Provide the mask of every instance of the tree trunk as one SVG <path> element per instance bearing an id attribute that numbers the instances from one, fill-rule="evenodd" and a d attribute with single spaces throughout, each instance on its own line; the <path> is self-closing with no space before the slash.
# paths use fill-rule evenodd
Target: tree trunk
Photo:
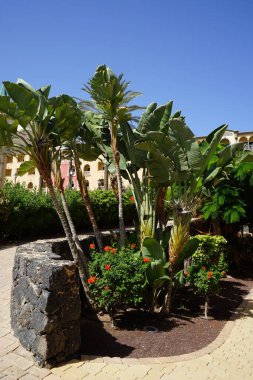
<path id="1" fill-rule="evenodd" d="M 102 254 L 103 250 L 103 247 L 102 236 L 97 225 L 93 211 L 90 200 L 88 192 L 86 180 L 84 178 L 82 189 L 83 189 L 82 193 L 83 201 L 84 201 L 87 212 L 89 218 L 95 235 L 99 250 Z"/>
<path id="2" fill-rule="evenodd" d="M 82 262 L 83 266 L 87 265 L 87 261 L 84 257 L 84 253 L 79 239 L 70 213 L 69 208 L 66 201 L 65 195 L 63 190 L 61 190 L 60 193 L 60 195 L 64 211 L 73 237 L 75 243 L 78 250 L 79 255 Z"/>
<path id="3" fill-rule="evenodd" d="M 43 180 L 41 176 L 39 178 L 39 189 L 38 189 L 40 193 L 42 191 L 43 187 Z"/>
<path id="4" fill-rule="evenodd" d="M 86 296 L 88 304 L 95 310 L 95 303 L 92 296 L 91 292 L 88 286 L 88 280 L 89 276 L 88 269 L 88 261 L 82 251 L 82 255 L 80 258 L 80 253 L 77 248 L 72 236 L 71 231 L 62 209 L 57 199 L 52 183 L 51 178 L 41 176 L 46 181 L 53 203 L 55 209 L 61 222 L 63 228 L 70 248 L 72 256 L 77 266 L 79 272 L 79 276 Z M 85 265 L 82 264 L 85 262 Z"/>
<path id="5" fill-rule="evenodd" d="M 114 193 L 117 200 L 118 202 L 119 195 L 118 191 L 117 176 L 112 174 L 110 176 L 111 187 Z"/>
<path id="6" fill-rule="evenodd" d="M 99 230 L 90 201 L 86 180 L 81 170 L 79 158 L 78 158 L 76 153 L 74 150 L 74 159 L 76 171 L 77 178 L 79 186 L 80 191 L 85 205 L 90 222 L 97 242 L 99 251 L 103 253 L 103 247 L 102 236 Z"/>
<path id="7" fill-rule="evenodd" d="M 106 190 L 107 192 L 108 188 L 108 166 L 105 162 L 104 167 L 104 190 Z"/>
<path id="8" fill-rule="evenodd" d="M 213 233 L 215 235 L 221 235 L 221 227 L 220 223 L 219 218 L 217 218 L 212 221 Z"/>
<path id="9" fill-rule="evenodd" d="M 117 150 L 114 154 L 115 165 L 116 171 L 117 180 L 118 190 L 118 204 L 119 220 L 120 240 L 120 246 L 122 247 L 125 245 L 126 237 L 124 220 L 123 209 L 122 187 L 122 180 L 120 172 L 119 159 L 119 153 Z"/>
<path id="10" fill-rule="evenodd" d="M 171 310 L 172 293 L 173 285 L 173 275 L 171 272 L 171 276 L 167 286 L 165 298 L 161 309 L 161 312 L 166 315 L 169 315 Z"/>

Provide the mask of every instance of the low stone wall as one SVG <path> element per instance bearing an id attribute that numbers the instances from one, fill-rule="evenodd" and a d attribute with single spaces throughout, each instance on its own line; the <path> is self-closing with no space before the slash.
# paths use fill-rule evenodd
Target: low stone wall
<path id="1" fill-rule="evenodd" d="M 80 325 L 81 305 L 79 289 L 79 277 L 77 269 L 73 261 L 68 259 L 70 255 L 67 242 L 63 240 L 55 242 L 37 242 L 24 245 L 18 247 L 16 252 L 13 273 L 13 283 L 11 299 L 11 324 L 15 334 L 19 339 L 22 346 L 33 353 L 37 362 L 42 366 L 50 365 L 70 358 L 78 352 L 81 343 L 80 332 Z"/>

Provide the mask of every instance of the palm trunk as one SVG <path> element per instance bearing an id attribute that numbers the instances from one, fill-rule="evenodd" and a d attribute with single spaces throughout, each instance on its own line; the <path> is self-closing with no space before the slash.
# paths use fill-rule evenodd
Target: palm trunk
<path id="1" fill-rule="evenodd" d="M 91 308 L 95 309 L 95 303 L 92 296 L 91 292 L 88 286 L 88 280 L 89 276 L 88 269 L 88 261 L 85 257 L 83 253 L 81 256 L 73 239 L 71 231 L 60 204 L 57 199 L 50 176 L 49 176 L 44 173 L 44 169 L 42 169 L 40 173 L 45 181 L 52 199 L 54 207 L 57 213 L 60 220 L 66 236 L 70 249 L 72 256 L 77 267 L 79 272 L 79 276 L 89 305 Z"/>
<path id="2" fill-rule="evenodd" d="M 79 256 L 84 266 L 87 265 L 87 260 L 85 260 L 83 251 L 81 245 L 80 241 L 76 232 L 76 230 L 70 213 L 63 190 L 61 190 L 60 193 L 61 200 L 64 211 L 70 228 L 74 241 L 78 250 Z"/>
<path id="3" fill-rule="evenodd" d="M 88 192 L 86 180 L 81 171 L 79 160 L 77 156 L 75 150 L 74 153 L 74 159 L 76 171 L 77 178 L 79 186 L 80 191 L 85 205 L 90 222 L 92 226 L 92 227 L 98 246 L 100 252 L 103 252 L 103 246 L 102 237 L 98 227 L 97 224 L 93 210 L 91 204 Z"/>
<path id="4" fill-rule="evenodd" d="M 105 162 L 104 167 L 104 190 L 106 190 L 107 192 L 108 188 L 108 166 Z"/>
<path id="5" fill-rule="evenodd" d="M 123 209 L 122 187 L 122 180 L 120 172 L 119 159 L 119 153 L 117 150 L 114 154 L 115 165 L 116 171 L 117 180 L 118 190 L 118 203 L 119 221 L 120 241 L 120 246 L 122 247 L 125 245 L 126 237 L 124 220 Z"/>
<path id="6" fill-rule="evenodd" d="M 96 222 L 93 210 L 91 204 L 88 192 L 87 185 L 87 184 L 84 178 L 83 183 L 83 189 L 82 193 L 83 201 L 84 201 L 88 216 L 90 220 L 96 239 L 98 246 L 100 252 L 103 252 L 103 246 L 102 237 Z"/>
<path id="7" fill-rule="evenodd" d="M 114 193 L 117 200 L 117 202 L 119 197 L 118 190 L 117 177 L 116 175 L 112 175 L 111 173 L 110 178 L 111 187 Z"/>
<path id="8" fill-rule="evenodd" d="M 41 192 L 43 188 L 43 180 L 41 176 L 39 178 L 39 192 Z"/>

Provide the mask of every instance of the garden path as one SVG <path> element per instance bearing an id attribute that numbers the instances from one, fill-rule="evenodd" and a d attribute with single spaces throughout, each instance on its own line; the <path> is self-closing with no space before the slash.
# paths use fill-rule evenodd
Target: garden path
<path id="1" fill-rule="evenodd" d="M 73 380 L 77 379 L 94 380 L 181 380 L 185 379 L 204 380 L 208 379 L 217 380 L 248 380 L 253 379 L 253 346 L 252 342 L 253 330 L 253 290 L 246 298 L 242 306 L 234 316 L 234 320 L 229 321 L 216 340 L 202 350 L 189 354 L 171 358 L 147 358 L 143 359 L 113 358 L 106 357 L 102 358 L 95 358 L 83 356 L 80 360 L 73 360 L 51 370 L 38 368 L 33 361 L 31 354 L 24 350 L 11 332 L 9 311 L 10 307 L 11 274 L 16 247 L 2 247 L 0 251 L 0 368 L 0 379 L 11 380 L 33 380 L 37 379 L 54 380 L 60 379 Z"/>

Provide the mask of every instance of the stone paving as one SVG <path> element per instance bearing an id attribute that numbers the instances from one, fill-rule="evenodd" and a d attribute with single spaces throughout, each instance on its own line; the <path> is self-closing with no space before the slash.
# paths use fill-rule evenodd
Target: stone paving
<path id="1" fill-rule="evenodd" d="M 201 350 L 190 354 L 173 357 L 136 359 L 124 358 L 97 358 L 84 356 L 79 360 L 68 362 L 50 370 L 37 367 L 33 360 L 32 355 L 21 347 L 11 331 L 9 311 L 10 305 L 11 273 L 15 251 L 15 247 L 0 248 L 0 375 L 0 379 L 18 380 L 16 379 L 29 380 L 41 379 L 52 380 L 62 379 L 71 380 L 79 379 L 92 380 L 178 380 L 185 379 L 204 380 L 208 379 L 223 380 L 253 380 L 253 291 L 247 296 L 243 306 L 239 310 L 233 321 L 229 321 L 216 340 L 208 346 Z"/>

